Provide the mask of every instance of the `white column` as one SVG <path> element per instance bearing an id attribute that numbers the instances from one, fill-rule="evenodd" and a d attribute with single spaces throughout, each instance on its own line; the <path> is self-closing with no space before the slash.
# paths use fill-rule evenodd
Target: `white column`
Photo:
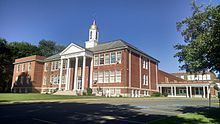
<path id="1" fill-rule="evenodd" d="M 66 77 L 65 90 L 68 90 L 69 80 L 69 76 L 70 78 L 69 73 L 69 69 L 70 63 L 70 59 L 68 58 L 66 72 Z"/>
<path id="2" fill-rule="evenodd" d="M 85 72 L 86 60 L 86 56 L 83 56 L 83 62 L 82 75 L 82 91 L 84 91 L 85 77 Z"/>
<path id="3" fill-rule="evenodd" d="M 162 86 L 159 86 L 159 91 L 162 95 Z"/>
<path id="4" fill-rule="evenodd" d="M 62 82 L 62 78 L 63 66 L 63 59 L 61 59 L 60 74 L 59 85 L 59 90 L 61 90 Z"/>
<path id="5" fill-rule="evenodd" d="M 173 98 L 173 86 L 171 86 L 171 95 Z"/>
<path id="6" fill-rule="evenodd" d="M 209 96 L 210 92 L 209 86 L 207 86 L 207 98 L 211 97 Z"/>
<path id="7" fill-rule="evenodd" d="M 176 86 L 174 86 L 174 96 L 176 96 Z"/>
<path id="8" fill-rule="evenodd" d="M 77 74 L 78 70 L 78 57 L 76 57 L 75 60 L 75 67 L 74 80 L 74 88 L 72 89 L 77 90 L 77 89 L 78 77 L 77 79 L 78 75 L 78 72 Z"/>
<path id="9" fill-rule="evenodd" d="M 192 87 L 190 85 L 190 96 L 188 97 L 192 98 Z"/>
<path id="10" fill-rule="evenodd" d="M 189 97 L 188 86 L 186 86 L 186 97 L 188 98 Z"/>
<path id="11" fill-rule="evenodd" d="M 91 58 L 91 62 L 90 65 L 91 63 L 90 68 L 90 83 L 89 87 L 92 88 L 93 78 L 93 58 Z"/>
<path id="12" fill-rule="evenodd" d="M 203 86 L 203 98 L 206 98 L 205 86 Z"/>

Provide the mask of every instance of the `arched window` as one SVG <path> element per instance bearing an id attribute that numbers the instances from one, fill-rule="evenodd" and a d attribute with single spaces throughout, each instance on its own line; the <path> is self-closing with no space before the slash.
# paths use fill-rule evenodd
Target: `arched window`
<path id="1" fill-rule="evenodd" d="M 90 31 L 90 39 L 92 39 L 92 31 Z"/>

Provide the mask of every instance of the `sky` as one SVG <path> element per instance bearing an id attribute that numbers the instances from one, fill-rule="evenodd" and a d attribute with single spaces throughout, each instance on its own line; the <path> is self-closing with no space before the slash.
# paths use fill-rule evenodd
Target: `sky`
<path id="1" fill-rule="evenodd" d="M 169 72 L 179 72 L 180 63 L 178 63 L 178 59 L 173 57 L 177 51 L 172 47 L 178 43 L 184 44 L 183 39 L 180 33 L 176 29 L 176 22 L 180 21 L 191 15 L 191 0 L 0 0 L 0 37 L 5 39 L 10 42 L 17 41 L 25 41 L 37 45 L 39 41 L 43 39 L 56 41 L 58 44 L 67 45 L 73 42 L 83 46 L 88 39 L 88 30 L 94 19 L 96 20 L 100 34 L 99 42 L 103 42 L 120 39 L 124 40 L 135 46 L 160 61 L 159 65 L 159 69 Z M 220 4 L 220 0 L 197 0 L 199 4 L 206 4 L 211 3 L 215 4 Z"/>

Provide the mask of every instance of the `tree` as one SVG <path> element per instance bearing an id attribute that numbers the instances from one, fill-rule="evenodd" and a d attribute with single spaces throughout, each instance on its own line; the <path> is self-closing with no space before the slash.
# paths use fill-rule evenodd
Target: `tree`
<path id="1" fill-rule="evenodd" d="M 60 45 L 56 45 L 56 42 L 49 40 L 41 40 L 39 43 L 38 47 L 40 50 L 42 54 L 42 55 L 47 57 L 58 53 L 62 51 L 65 47 L 65 46 Z"/>
<path id="2" fill-rule="evenodd" d="M 0 64 L 1 62 L 0 67 L 0 92 L 5 92 L 9 89 L 10 89 L 11 84 L 9 82 L 11 81 L 10 70 L 9 72 L 9 67 L 11 63 L 10 58 L 11 53 L 10 50 L 7 45 L 7 41 L 4 39 L 0 38 L 0 60 L 1 60 Z"/>
<path id="3" fill-rule="evenodd" d="M 42 54 L 39 48 L 38 47 L 27 42 L 12 42 L 7 45 L 9 46 L 12 53 L 12 59 L 14 62 L 14 59 L 28 56 L 35 55 L 42 55 Z"/>
<path id="4" fill-rule="evenodd" d="M 192 16 L 188 17 L 183 20 L 179 22 L 177 22 L 177 31 L 181 32 L 182 37 L 183 36 L 185 44 L 177 44 L 173 47 L 178 51 L 175 55 L 174 57 L 177 57 L 179 62 L 184 64 L 180 66 L 181 71 L 182 70 L 186 70 L 188 72 L 200 72 L 211 71 L 220 72 L 220 5 L 216 6 L 210 6 L 212 5 L 204 6 L 197 6 L 195 2 L 196 1 L 193 1 L 192 6 L 192 11 L 193 9 Z"/>

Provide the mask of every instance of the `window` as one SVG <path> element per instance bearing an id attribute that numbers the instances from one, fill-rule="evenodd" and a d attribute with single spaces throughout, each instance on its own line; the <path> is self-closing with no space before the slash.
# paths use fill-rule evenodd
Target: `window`
<path id="1" fill-rule="evenodd" d="M 114 71 L 110 71 L 110 83 L 114 83 L 115 81 L 115 75 Z"/>
<path id="2" fill-rule="evenodd" d="M 26 71 L 25 70 L 25 64 L 23 64 L 22 67 L 22 72 Z"/>
<path id="3" fill-rule="evenodd" d="M 17 67 L 17 72 L 21 71 L 20 70 L 20 64 L 18 64 Z"/>
<path id="4" fill-rule="evenodd" d="M 54 79 L 52 74 L 50 77 L 50 83 L 53 83 L 53 79 Z"/>
<path id="5" fill-rule="evenodd" d="M 99 59 L 98 55 L 95 55 L 94 58 L 94 65 L 98 65 L 99 63 Z"/>
<path id="6" fill-rule="evenodd" d="M 169 81 L 168 77 L 165 77 L 165 83 L 168 83 Z"/>
<path id="7" fill-rule="evenodd" d="M 61 65 L 61 61 L 58 61 L 58 69 L 60 69 Z"/>
<path id="8" fill-rule="evenodd" d="M 105 83 L 109 83 L 109 71 L 105 71 L 104 82 Z"/>
<path id="9" fill-rule="evenodd" d="M 194 79 L 192 77 L 192 81 L 193 80 L 198 80 L 198 74 L 197 76 L 196 74 Z M 193 76 L 194 76 L 194 75 L 193 74 Z"/>
<path id="10" fill-rule="evenodd" d="M 55 61 L 55 70 L 57 70 L 59 66 L 58 67 L 59 62 L 57 61 Z"/>
<path id="11" fill-rule="evenodd" d="M 143 85 L 148 85 L 148 75 L 143 75 Z"/>
<path id="12" fill-rule="evenodd" d="M 206 75 L 203 75 L 203 80 L 207 80 L 206 77 Z"/>
<path id="13" fill-rule="evenodd" d="M 116 82 L 121 82 L 121 71 L 120 70 L 116 70 Z"/>
<path id="14" fill-rule="evenodd" d="M 112 52 L 111 54 L 111 58 L 110 62 L 111 64 L 115 63 L 115 52 Z"/>
<path id="15" fill-rule="evenodd" d="M 44 76 L 43 81 L 43 85 L 46 85 L 46 80 L 47 80 L 46 76 Z"/>
<path id="16" fill-rule="evenodd" d="M 148 85 L 148 81 L 149 83 L 148 79 L 148 75 L 146 75 L 146 79 L 145 77 L 146 81 L 145 85 Z"/>
<path id="17" fill-rule="evenodd" d="M 45 63 L 44 66 L 44 71 L 48 71 L 48 63 Z"/>
<path id="18" fill-rule="evenodd" d="M 119 64 L 121 63 L 122 56 L 122 52 L 117 52 L 117 62 L 116 60 L 117 64 Z"/>
<path id="19" fill-rule="evenodd" d="M 143 68 L 148 69 L 148 61 L 144 59 L 142 65 L 143 63 Z"/>
<path id="20" fill-rule="evenodd" d="M 67 65 L 67 60 L 63 60 L 63 69 L 66 69 Z"/>
<path id="21" fill-rule="evenodd" d="M 98 72 L 94 72 L 93 75 L 93 81 L 96 82 L 98 81 Z"/>
<path id="22" fill-rule="evenodd" d="M 64 76 L 63 74 L 61 83 L 64 84 L 65 84 L 66 78 L 65 74 Z"/>
<path id="23" fill-rule="evenodd" d="M 110 58 L 109 53 L 106 53 L 105 56 L 105 64 L 109 64 L 110 62 Z"/>
<path id="24" fill-rule="evenodd" d="M 100 65 L 103 65 L 104 63 L 104 54 L 100 54 Z"/>
<path id="25" fill-rule="evenodd" d="M 32 62 L 28 63 L 28 71 L 30 71 L 31 67 L 31 63 Z"/>
<path id="26" fill-rule="evenodd" d="M 145 69 L 148 69 L 148 61 L 146 59 L 145 64 Z"/>
<path id="27" fill-rule="evenodd" d="M 184 75 L 183 75 L 181 76 L 180 77 L 180 78 L 184 79 Z"/>
<path id="28" fill-rule="evenodd" d="M 90 39 L 92 39 L 92 31 L 90 31 Z"/>
<path id="29" fill-rule="evenodd" d="M 98 74 L 98 81 L 99 83 L 103 83 L 103 76 L 104 76 L 102 71 L 101 70 Z"/>
<path id="30" fill-rule="evenodd" d="M 200 80 L 204 80 L 202 78 L 203 76 L 202 75 L 198 75 L 199 79 Z"/>
<path id="31" fill-rule="evenodd" d="M 211 78 L 210 74 L 207 74 L 207 80 L 211 80 Z"/>

